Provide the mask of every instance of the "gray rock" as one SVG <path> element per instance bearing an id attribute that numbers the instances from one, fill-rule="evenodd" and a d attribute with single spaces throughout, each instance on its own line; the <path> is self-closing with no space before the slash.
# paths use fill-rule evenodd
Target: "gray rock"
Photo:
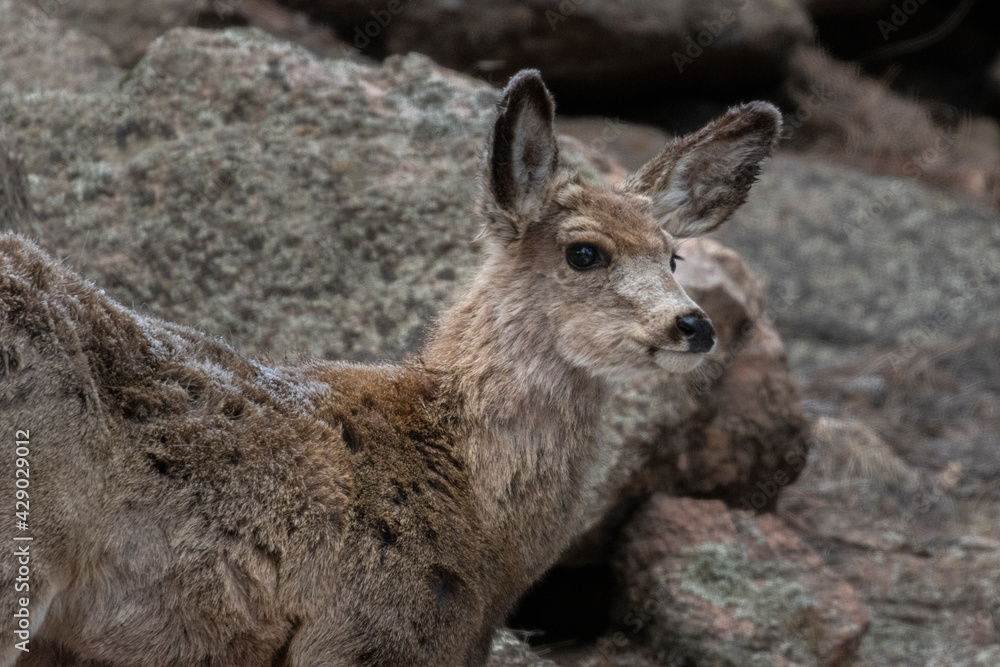
<path id="1" fill-rule="evenodd" d="M 562 132 L 572 136 L 592 147 L 600 154 L 610 155 L 626 168 L 630 170 L 637 169 L 656 156 L 671 137 L 655 127 L 624 122 L 617 118 L 589 117 L 567 117 L 558 119 L 558 126 Z"/>
<path id="2" fill-rule="evenodd" d="M 606 90 L 647 90 L 652 86 L 665 88 L 677 83 L 704 88 L 717 88 L 776 78 L 793 44 L 812 40 L 811 22 L 798 3 L 781 0 L 716 0 L 695 2 L 688 0 L 605 2 L 590 0 L 540 0 L 492 2 L 488 0 L 411 0 L 377 3 L 361 0 L 291 0 L 289 4 L 330 22 L 364 52 L 406 53 L 410 51 L 425 53 L 446 66 L 502 80 L 522 67 L 539 67 L 553 86 L 587 96 Z"/>
<path id="3" fill-rule="evenodd" d="M 67 28 L 59 21 L 52 18 L 32 3 L 15 0 L 0 0 L 0 31 L 4 37 L 0 41 L 0 98 L 19 92 L 27 93 L 48 90 L 66 90 L 79 93 L 112 91 L 124 73 L 116 67 L 112 53 L 104 43 L 82 32 Z M 37 3 L 45 6 L 57 3 Z"/>
<path id="4" fill-rule="evenodd" d="M 793 367 L 804 371 L 831 363 L 852 360 L 869 351 L 907 343 L 940 341 L 995 327 L 1000 306 L 1000 214 L 911 180 L 866 174 L 847 167 L 786 156 L 774 159 L 749 197 L 749 202 L 719 234 L 719 239 L 737 249 L 766 284 L 768 308 L 788 346 Z"/>
<path id="5" fill-rule="evenodd" d="M 613 561 L 617 575 L 623 583 L 623 594 L 612 613 L 621 627 L 616 636 L 622 642 L 646 636 L 662 664 L 694 664 L 715 667 L 735 665 L 818 665 L 828 667 L 849 664 L 869 626 L 869 617 L 848 582 L 822 565 L 822 559 L 775 516 L 755 517 L 740 511 L 728 512 L 716 501 L 671 498 L 655 494 L 624 530 L 624 537 Z"/>
<path id="6" fill-rule="evenodd" d="M 159 317 L 200 325 L 255 354 L 292 353 L 355 359 L 398 358 L 418 345 L 434 311 L 473 270 L 477 257 L 467 249 L 476 231 L 472 220 L 459 225 L 473 207 L 477 153 L 495 98 L 495 91 L 470 80 L 454 79 L 422 57 L 394 59 L 379 69 L 341 61 L 325 66 L 304 51 L 252 30 L 216 33 L 182 29 L 157 41 L 115 96 L 54 94 L 22 99 L 3 108 L 3 117 L 25 141 L 26 167 L 35 182 L 34 192 L 40 223 L 30 231 L 86 275 L 97 278 L 126 303 L 144 304 Z"/>
<path id="7" fill-rule="evenodd" d="M 824 561 L 849 580 L 870 612 L 873 627 L 861 646 L 857 660 L 864 665 L 914 665 L 945 664 L 959 667 L 1000 664 L 997 628 L 1000 585 L 1000 499 L 996 481 L 1000 475 L 1000 338 L 995 331 L 987 336 L 930 345 L 904 345 L 849 365 L 827 368 L 813 375 L 805 391 L 809 397 L 833 405 L 833 414 L 816 420 L 809 467 L 780 500 L 780 512 L 823 547 Z M 885 387 L 884 402 L 848 392 L 852 385 L 872 383 L 877 377 Z"/>

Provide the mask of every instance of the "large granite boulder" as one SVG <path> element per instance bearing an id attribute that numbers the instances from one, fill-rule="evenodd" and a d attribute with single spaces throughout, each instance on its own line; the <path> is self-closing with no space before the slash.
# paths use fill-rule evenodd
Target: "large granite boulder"
<path id="1" fill-rule="evenodd" d="M 1000 336 L 993 330 L 985 335 L 931 344 L 911 342 L 846 365 L 827 368 L 812 375 L 805 390 L 810 411 L 817 416 L 809 465 L 782 497 L 778 512 L 794 523 L 822 551 L 825 563 L 834 568 L 852 585 L 871 615 L 871 631 L 861 644 L 857 659 L 864 665 L 912 665 L 945 664 L 957 667 L 1000 664 L 1000 523 L 1000 486 Z"/>
<path id="2" fill-rule="evenodd" d="M 68 29 L 60 22 L 48 16 L 39 6 L 16 0 L 0 0 L 0 31 L 3 37 L 0 41 L 0 97 L 17 91 L 28 92 L 52 89 L 62 89 L 79 93 L 113 91 L 123 73 L 116 65 L 112 52 L 103 42 L 76 29 Z"/>
<path id="3" fill-rule="evenodd" d="M 729 512 L 717 501 L 671 498 L 657 493 L 649 501 L 628 526 L 614 558 L 615 571 L 624 584 L 613 614 L 624 627 L 611 637 L 623 645 L 644 636 L 663 665 L 695 664 L 707 667 L 738 665 L 812 665 L 831 667 L 849 664 L 869 625 L 868 615 L 849 584 L 823 564 L 821 557 L 775 516 L 757 516 L 737 510 Z"/>
<path id="4" fill-rule="evenodd" d="M 766 284 L 768 310 L 787 344 L 793 366 L 804 371 L 832 363 L 856 360 L 868 352 L 914 342 L 938 342 L 995 327 L 1000 299 L 1000 213 L 910 179 L 872 175 L 832 163 L 787 156 L 774 159 L 746 204 L 717 236 L 738 251 Z"/>
<path id="5" fill-rule="evenodd" d="M 289 0 L 285 3 L 326 20 L 363 52 L 375 54 L 419 51 L 452 68 L 502 80 L 522 67 L 539 67 L 555 89 L 584 96 L 610 90 L 635 92 L 679 84 L 700 88 L 716 88 L 772 80 L 778 75 L 793 45 L 812 40 L 812 25 L 798 3 L 779 0 L 694 2 L 689 0 L 605 2 L 560 1 L 414 0 L 383 2 L 368 0 Z"/>

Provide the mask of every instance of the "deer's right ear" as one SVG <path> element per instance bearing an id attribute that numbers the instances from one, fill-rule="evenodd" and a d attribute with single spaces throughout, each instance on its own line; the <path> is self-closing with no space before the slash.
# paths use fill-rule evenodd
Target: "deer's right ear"
<path id="1" fill-rule="evenodd" d="M 702 235 L 718 227 L 745 201 L 759 171 L 760 163 L 772 153 L 780 134 L 781 114 L 774 106 L 764 102 L 754 102 L 730 109 L 726 114 L 694 133 L 670 142 L 660 154 L 630 176 L 625 184 L 627 190 L 649 196 L 653 203 L 653 213 L 666 231 L 680 238 Z"/>
<path id="2" fill-rule="evenodd" d="M 553 124 L 555 105 L 537 70 L 522 70 L 510 80 L 498 104 L 498 113 L 489 138 L 484 177 L 486 190 L 484 205 L 487 221 L 487 233 L 504 242 L 513 241 L 521 235 L 526 224 L 538 218 L 557 167 L 558 151 Z"/>

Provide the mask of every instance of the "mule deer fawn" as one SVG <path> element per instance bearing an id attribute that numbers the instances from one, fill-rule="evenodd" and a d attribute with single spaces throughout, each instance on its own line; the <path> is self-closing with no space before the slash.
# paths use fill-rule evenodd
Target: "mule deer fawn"
<path id="1" fill-rule="evenodd" d="M 29 517 L 27 533 L 10 528 L 0 566 L 3 607 L 0 664 L 54 664 L 70 659 L 116 665 L 480 665 L 486 661 L 494 632 L 523 591 L 552 565 L 573 536 L 583 495 L 604 456 L 594 432 L 607 385 L 643 374 L 690 371 L 716 343 L 712 324 L 673 278 L 679 239 L 705 233 L 721 225 L 742 202 L 778 135 L 781 117 L 773 106 L 757 102 L 735 108 L 696 133 L 670 142 L 662 153 L 613 190 L 557 173 L 554 102 L 536 71 L 523 71 L 504 90 L 487 144 L 481 205 L 488 248 L 484 265 L 468 291 L 442 318 L 422 355 L 396 366 L 324 362 L 275 367 L 242 358 L 228 346 L 191 329 L 159 321 L 125 308 L 15 234 L 0 236 L 0 400 L 4 443 L 0 491 L 11 516 L 16 493 Z"/>

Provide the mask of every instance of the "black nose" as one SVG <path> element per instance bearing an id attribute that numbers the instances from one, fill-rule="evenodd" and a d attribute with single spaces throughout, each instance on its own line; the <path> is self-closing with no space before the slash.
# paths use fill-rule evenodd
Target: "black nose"
<path id="1" fill-rule="evenodd" d="M 677 326 L 688 341 L 690 352 L 700 353 L 710 351 L 714 344 L 714 327 L 709 319 L 700 314 L 677 317 Z"/>

